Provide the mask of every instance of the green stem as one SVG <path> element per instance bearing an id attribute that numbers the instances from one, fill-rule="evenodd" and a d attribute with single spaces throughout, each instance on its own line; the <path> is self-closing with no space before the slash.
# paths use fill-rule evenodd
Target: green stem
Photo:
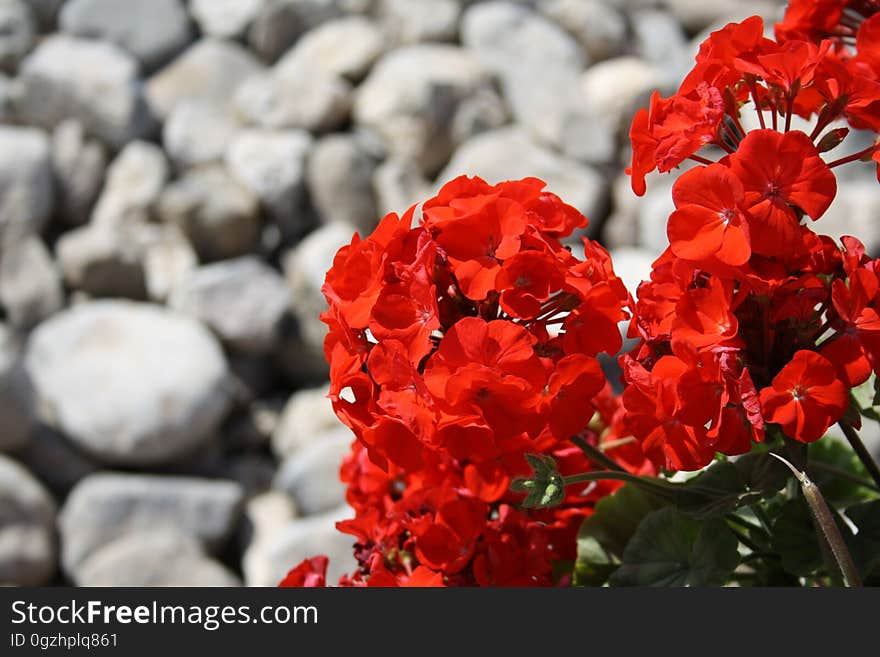
<path id="1" fill-rule="evenodd" d="M 587 458 L 598 464 L 603 466 L 608 469 L 620 472 L 627 471 L 615 461 L 600 450 L 592 445 L 586 440 L 580 436 L 574 436 L 570 441 L 580 448 Z"/>
<path id="2" fill-rule="evenodd" d="M 760 546 L 749 538 L 745 533 L 735 527 L 728 525 L 729 528 L 737 538 L 737 539 L 749 548 L 753 553 L 762 551 Z M 728 517 L 728 523 L 730 520 Z"/>
<path id="3" fill-rule="evenodd" d="M 854 428 L 848 423 L 842 420 L 837 423 L 843 431 L 853 449 L 876 484 L 880 487 L 880 470 L 861 440 Z"/>
<path id="4" fill-rule="evenodd" d="M 764 510 L 757 504 L 753 504 L 748 506 L 755 515 L 762 527 L 768 535 L 772 534 L 771 523 L 769 518 Z"/>

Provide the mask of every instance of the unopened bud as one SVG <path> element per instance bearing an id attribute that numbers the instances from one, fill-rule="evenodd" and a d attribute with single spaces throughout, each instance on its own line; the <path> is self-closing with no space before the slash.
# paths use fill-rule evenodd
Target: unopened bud
<path id="1" fill-rule="evenodd" d="M 837 147 L 845 138 L 849 132 L 848 128 L 843 127 L 831 130 L 821 138 L 817 145 L 817 149 L 820 154 L 831 150 Z"/>

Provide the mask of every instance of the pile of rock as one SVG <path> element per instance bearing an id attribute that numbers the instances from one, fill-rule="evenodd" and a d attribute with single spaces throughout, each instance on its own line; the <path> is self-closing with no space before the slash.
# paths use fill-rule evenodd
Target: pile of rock
<path id="1" fill-rule="evenodd" d="M 780 0 L 518 0 L 0 0 L 0 453 L 0 583 L 272 585 L 296 562 L 315 553 L 331 554 L 333 577 L 352 568 L 351 539 L 334 531 L 334 522 L 348 515 L 337 468 L 351 440 L 324 398 L 327 369 L 322 356 L 321 283 L 336 250 L 357 230 L 368 233 L 385 211 L 403 211 L 461 172 L 493 180 L 535 175 L 591 218 L 589 233 L 619 253 L 618 270 L 635 284 L 664 245 L 670 181 L 653 181 L 647 198 L 635 200 L 621 171 L 628 157 L 626 130 L 630 115 L 656 87 L 667 93 L 676 86 L 707 28 L 754 12 L 776 19 Z M 848 181 L 834 229 L 856 233 L 880 208 L 867 174 Z"/>

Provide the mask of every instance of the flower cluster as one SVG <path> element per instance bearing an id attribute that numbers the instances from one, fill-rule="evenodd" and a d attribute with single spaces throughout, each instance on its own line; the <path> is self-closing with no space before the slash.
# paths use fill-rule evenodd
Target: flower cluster
<path id="1" fill-rule="evenodd" d="M 645 175 L 654 170 L 667 171 L 690 159 L 699 163 L 678 178 L 673 188 L 674 211 L 667 221 L 669 248 L 654 264 L 651 279 L 639 287 L 629 334 L 642 338 L 639 348 L 621 359 L 627 385 L 623 398 L 626 424 L 653 462 L 668 469 L 693 470 L 705 466 L 717 451 L 731 456 L 749 451 L 753 441 L 762 441 L 768 423 L 778 425 L 787 437 L 803 442 L 817 441 L 849 408 L 849 389 L 863 382 L 880 367 L 880 333 L 878 263 L 869 259 L 857 239 L 844 237 L 842 246 L 813 232 L 804 220 L 820 220 L 837 193 L 834 167 L 853 161 L 879 159 L 877 144 L 827 163 L 822 154 L 842 144 L 849 128 L 830 126 L 835 122 L 874 132 L 880 131 L 880 63 L 874 38 L 880 16 L 874 15 L 855 28 L 855 10 L 877 9 L 875 2 L 793 2 L 773 40 L 764 37 L 763 21 L 756 16 L 713 33 L 701 46 L 694 68 L 671 99 L 653 95 L 649 109 L 638 112 L 631 128 L 633 190 L 645 192 Z M 812 124 L 809 132 L 791 128 L 795 116 Z M 717 162 L 696 153 L 705 147 L 721 154 Z M 746 130 L 746 108 L 754 110 L 754 129 Z M 837 7 L 835 19 L 818 5 Z M 837 34 L 838 41 L 812 39 Z M 850 25 L 850 33 L 834 26 Z"/>
<path id="2" fill-rule="evenodd" d="M 509 491 L 511 479 L 529 474 L 526 453 L 551 454 L 563 474 L 590 470 L 589 460 L 570 440 L 574 435 L 598 445 L 599 433 L 588 428 L 593 417 L 605 427 L 604 440 L 614 440 L 620 413 L 596 356 L 599 352 L 617 353 L 622 343 L 618 322 L 627 318 L 628 292 L 612 269 L 607 251 L 585 239 L 583 261 L 559 241 L 587 220 L 532 178 L 492 186 L 478 178 L 460 177 L 423 204 L 418 222 L 413 208 L 401 217 L 391 213 L 365 240 L 356 235 L 351 244 L 340 249 L 323 285 L 329 308 L 322 317 L 329 327 L 324 350 L 331 367 L 330 398 L 337 414 L 358 439 L 341 471 L 356 518 L 339 524 L 340 529 L 355 536 L 359 570 L 342 583 L 357 585 L 545 585 L 553 583 L 552 562 L 573 558 L 577 528 L 597 497 L 614 489 L 610 483 L 569 491 L 559 509 L 523 511 L 515 504 L 523 497 Z M 633 470 L 647 469 L 636 442 L 611 447 Z M 292 576 L 296 582 L 316 569 L 305 563 Z"/>

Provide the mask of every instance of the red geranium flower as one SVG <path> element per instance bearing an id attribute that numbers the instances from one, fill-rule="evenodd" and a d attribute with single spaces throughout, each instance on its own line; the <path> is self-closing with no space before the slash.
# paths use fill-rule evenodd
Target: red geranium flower
<path id="1" fill-rule="evenodd" d="M 836 369 L 826 358 L 812 351 L 800 350 L 788 364 L 774 378 L 771 386 L 760 390 L 761 407 L 766 420 L 780 425 L 786 436 L 805 443 L 814 442 L 823 436 L 827 429 L 843 415 L 849 403 L 846 386 L 838 379 Z"/>

